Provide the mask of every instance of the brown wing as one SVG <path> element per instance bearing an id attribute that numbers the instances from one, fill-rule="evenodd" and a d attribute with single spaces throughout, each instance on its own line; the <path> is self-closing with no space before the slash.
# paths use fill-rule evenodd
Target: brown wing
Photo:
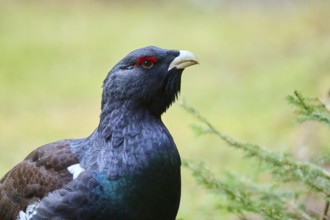
<path id="1" fill-rule="evenodd" d="M 78 162 L 77 157 L 70 151 L 70 145 L 68 141 L 59 141 L 54 143 L 48 144 L 38 148 L 29 154 L 25 159 L 6 174 L 0 181 L 0 220 L 16 220 L 18 214 L 20 210 L 25 210 L 28 204 L 30 204 L 45 196 L 49 192 L 62 187 L 70 181 L 72 180 L 72 175 L 68 172 L 67 167 Z"/>

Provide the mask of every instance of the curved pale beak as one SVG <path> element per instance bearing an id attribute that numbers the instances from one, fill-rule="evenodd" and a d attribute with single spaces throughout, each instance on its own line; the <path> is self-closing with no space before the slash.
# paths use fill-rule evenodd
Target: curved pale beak
<path id="1" fill-rule="evenodd" d="M 168 70 L 170 70 L 174 68 L 180 69 L 184 69 L 187 67 L 197 64 L 199 64 L 198 58 L 191 52 L 183 50 L 178 51 L 180 52 L 179 56 L 176 57 L 170 64 Z"/>

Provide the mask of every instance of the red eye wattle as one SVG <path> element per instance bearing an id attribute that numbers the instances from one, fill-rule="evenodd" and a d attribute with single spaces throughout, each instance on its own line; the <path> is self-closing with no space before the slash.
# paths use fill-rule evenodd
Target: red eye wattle
<path id="1" fill-rule="evenodd" d="M 157 61 L 157 58 L 156 58 L 152 56 L 144 56 L 146 57 L 141 57 L 137 59 L 136 64 L 135 62 L 134 66 L 137 66 L 141 64 L 142 66 L 143 67 L 147 69 L 151 68 L 152 66 L 153 68 L 154 63 L 158 62 Z"/>

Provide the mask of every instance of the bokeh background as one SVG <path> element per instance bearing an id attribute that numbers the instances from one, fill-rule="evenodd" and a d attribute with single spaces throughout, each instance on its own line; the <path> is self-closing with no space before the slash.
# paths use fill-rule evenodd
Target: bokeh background
<path id="1" fill-rule="evenodd" d="M 192 51 L 199 57 L 201 65 L 188 68 L 183 75 L 181 98 L 195 108 L 220 130 L 240 140 L 256 143 L 278 151 L 289 152 L 303 161 L 329 152 L 329 129 L 312 123 L 296 124 L 291 106 L 284 99 L 296 89 L 308 96 L 319 97 L 325 101 L 329 100 L 330 80 L 330 2 L 319 0 L 311 1 L 273 0 L 228 1 L 224 0 L 110 1 L 28 1 L 0 1 L 0 177 L 21 160 L 34 148 L 60 139 L 86 137 L 96 128 L 99 118 L 102 81 L 113 65 L 133 49 L 151 45 L 172 49 L 184 49 Z M 209 136 L 197 136 L 190 127 L 197 121 L 175 103 L 163 117 L 176 142 L 183 159 L 191 159 L 204 162 L 221 177 L 223 171 L 232 170 L 247 175 L 253 173 L 257 165 L 243 158 L 240 153 L 229 148 L 219 140 Z M 231 219 L 224 211 L 218 210 L 217 198 L 197 186 L 189 171 L 183 168 L 183 185 L 182 200 L 178 218 L 183 219 Z"/>

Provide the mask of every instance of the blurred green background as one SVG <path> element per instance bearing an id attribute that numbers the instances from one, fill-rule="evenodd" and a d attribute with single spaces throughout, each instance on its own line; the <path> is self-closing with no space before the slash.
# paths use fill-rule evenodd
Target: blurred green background
<path id="1" fill-rule="evenodd" d="M 0 1 L 0 177 L 21 160 L 31 151 L 38 146 L 61 139 L 85 137 L 95 129 L 98 123 L 102 82 L 110 68 L 131 50 L 149 45 L 155 45 L 170 49 L 184 49 L 192 51 L 199 57 L 201 65 L 188 68 L 183 76 L 181 97 L 205 116 L 219 129 L 240 140 L 257 143 L 279 151 L 291 152 L 300 159 L 304 160 L 329 152 L 329 130 L 313 123 L 295 124 L 292 109 L 284 99 L 296 89 L 306 95 L 327 98 L 330 88 L 330 1 L 312 1 L 218 1 L 214 0 L 158 1 L 62 1 Z M 189 126 L 197 121 L 184 111 L 177 103 L 162 117 L 174 137 L 183 158 L 203 161 L 220 176 L 222 171 L 233 170 L 249 175 L 257 165 L 244 159 L 238 151 L 234 151 L 213 137 L 207 136 L 198 137 Z M 189 219 L 229 219 L 224 212 L 217 210 L 216 197 L 199 188 L 187 170 L 183 168 L 183 185 L 182 200 L 178 218 Z"/>

